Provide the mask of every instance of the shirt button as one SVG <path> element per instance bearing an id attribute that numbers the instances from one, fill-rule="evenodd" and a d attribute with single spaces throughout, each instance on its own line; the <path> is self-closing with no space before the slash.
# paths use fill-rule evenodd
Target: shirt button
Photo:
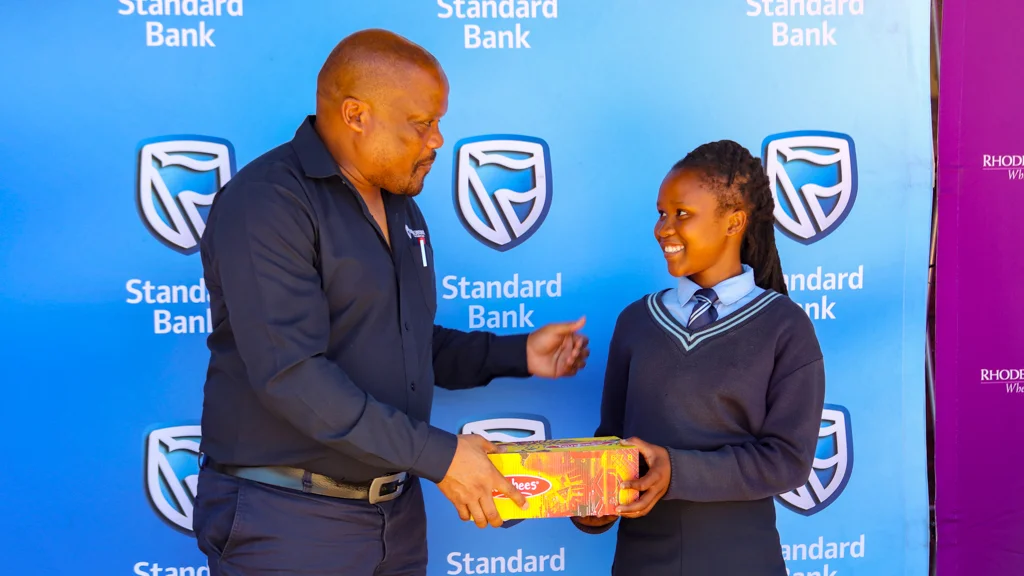
<path id="1" fill-rule="evenodd" d="M 411 386 L 410 384 L 411 390 L 415 391 L 416 387 L 415 382 L 411 382 Z"/>
<path id="2" fill-rule="evenodd" d="M 409 323 L 407 322 L 405 322 L 404 325 L 406 331 L 408 331 L 410 330 Z"/>

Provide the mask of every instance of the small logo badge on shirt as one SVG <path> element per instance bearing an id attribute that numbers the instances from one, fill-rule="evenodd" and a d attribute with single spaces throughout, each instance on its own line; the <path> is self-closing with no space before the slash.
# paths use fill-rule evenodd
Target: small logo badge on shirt
<path id="1" fill-rule="evenodd" d="M 422 264 L 423 268 L 428 266 L 425 243 L 426 233 L 422 230 L 417 230 L 411 229 L 406 223 L 405 230 L 410 239 L 414 238 L 418 239 L 421 254 Z"/>
<path id="2" fill-rule="evenodd" d="M 415 238 L 419 239 L 421 238 L 425 238 L 425 232 L 422 230 L 415 230 L 410 228 L 406 223 L 405 228 L 407 234 L 410 239 Z"/>

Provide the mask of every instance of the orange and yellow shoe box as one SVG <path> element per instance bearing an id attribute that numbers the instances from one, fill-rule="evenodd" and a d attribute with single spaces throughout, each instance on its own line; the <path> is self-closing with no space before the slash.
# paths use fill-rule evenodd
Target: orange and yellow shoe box
<path id="1" fill-rule="evenodd" d="M 495 443 L 501 452 L 488 455 L 496 468 L 518 488 L 529 504 L 528 510 L 522 510 L 511 500 L 496 491 L 493 496 L 497 511 L 503 520 L 534 518 L 613 515 L 617 505 L 631 503 L 639 497 L 637 490 L 627 490 L 620 487 L 624 481 L 637 479 L 639 472 L 639 453 L 636 447 L 622 444 L 619 438 L 604 437 L 520 442 Z"/>

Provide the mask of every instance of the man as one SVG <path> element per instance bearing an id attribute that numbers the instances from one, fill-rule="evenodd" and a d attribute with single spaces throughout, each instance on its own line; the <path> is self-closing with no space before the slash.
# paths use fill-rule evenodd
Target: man
<path id="1" fill-rule="evenodd" d="M 331 52 L 318 77 L 316 113 L 299 127 L 292 141 L 263 155 L 244 168 L 217 194 L 200 247 L 215 328 L 208 341 L 211 355 L 205 391 L 201 466 L 193 523 L 199 547 L 208 556 L 211 574 L 317 574 L 372 575 L 426 574 L 426 519 L 419 477 L 435 482 L 463 519 L 500 527 L 492 496 L 496 489 L 524 507 L 525 499 L 486 457 L 495 447 L 479 436 L 455 435 L 428 425 L 434 384 L 451 390 L 481 386 L 500 376 L 570 377 L 583 367 L 589 353 L 586 337 L 578 333 L 584 321 L 546 326 L 528 335 L 507 336 L 451 330 L 434 325 L 436 290 L 430 232 L 413 198 L 419 193 L 443 140 L 438 125 L 447 108 L 448 82 L 438 62 L 424 49 L 392 33 L 372 29 L 348 36 Z"/>

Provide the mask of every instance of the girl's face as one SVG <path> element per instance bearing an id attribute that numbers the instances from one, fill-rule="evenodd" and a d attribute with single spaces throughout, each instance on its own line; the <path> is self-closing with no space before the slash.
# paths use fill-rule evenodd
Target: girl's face
<path id="1" fill-rule="evenodd" d="M 730 210 L 720 213 L 718 194 L 711 189 L 701 173 L 693 170 L 673 170 L 665 178 L 660 188 L 657 202 L 658 218 L 654 231 L 667 263 L 669 273 L 676 277 L 688 276 L 700 286 L 709 287 L 742 271 L 739 256 L 739 248 L 747 215 L 740 210 Z"/>

